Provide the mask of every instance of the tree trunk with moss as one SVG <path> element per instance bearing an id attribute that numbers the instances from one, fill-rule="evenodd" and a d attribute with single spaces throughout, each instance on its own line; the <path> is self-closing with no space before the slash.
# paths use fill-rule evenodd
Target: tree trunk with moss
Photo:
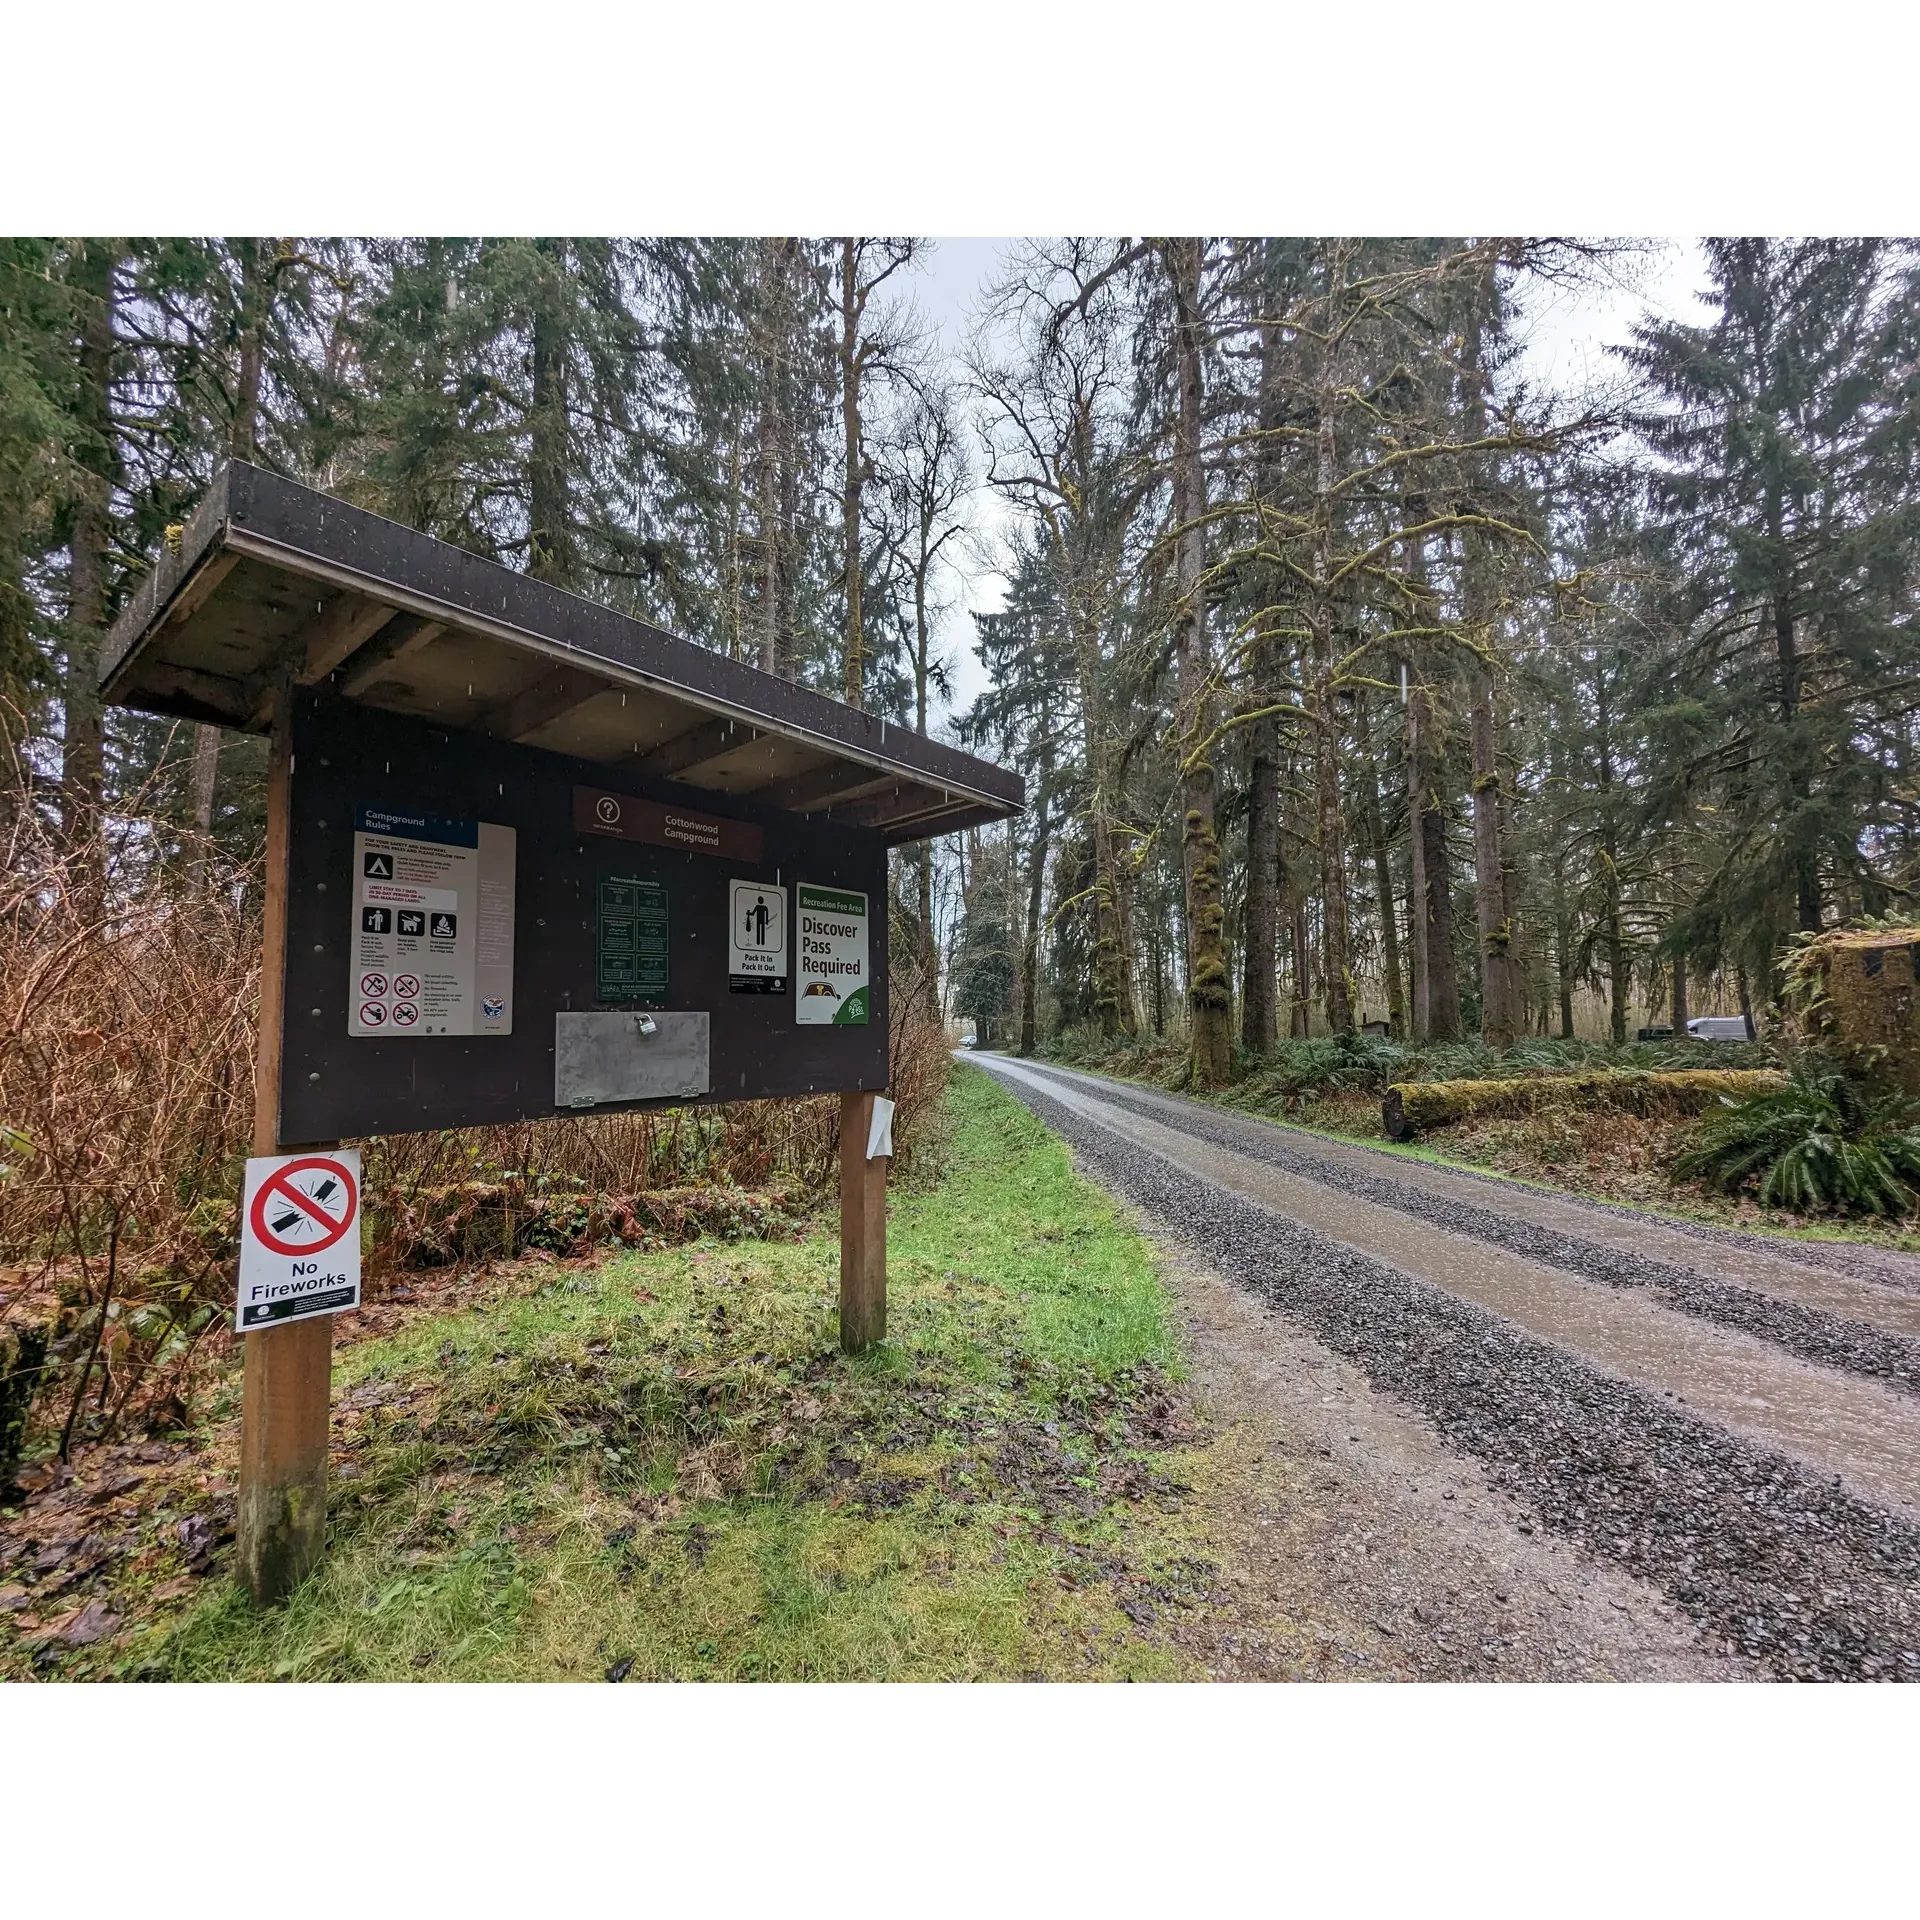
<path id="1" fill-rule="evenodd" d="M 1484 533 L 1469 525 L 1461 536 L 1462 614 L 1469 646 L 1475 650 L 1469 673 L 1471 790 L 1474 826 L 1476 919 L 1481 961 L 1482 1040 L 1491 1051 L 1504 1052 L 1515 1042 L 1518 1011 L 1503 829 L 1503 807 L 1491 657 L 1495 638 L 1495 598 L 1491 576 L 1494 560 Z M 1487 375 L 1484 363 L 1483 323 L 1497 296 L 1490 260 L 1486 282 L 1473 288 L 1464 335 L 1461 374 L 1465 436 L 1470 440 L 1484 439 L 1487 429 Z M 1486 457 L 1480 454 L 1467 461 L 1469 485 L 1484 493 Z"/>
<path id="2" fill-rule="evenodd" d="M 1482 973 L 1482 1040 L 1491 1051 L 1502 1052 L 1513 1046 L 1516 1035 L 1517 1007 L 1502 828 L 1502 798 L 1491 673 L 1477 660 L 1470 671 L 1470 740 L 1475 851 L 1475 898 Z"/>
<path id="3" fill-rule="evenodd" d="M 1374 758 L 1367 698 L 1362 692 L 1355 704 L 1357 742 L 1361 769 L 1361 797 L 1363 824 L 1374 874 L 1377 910 L 1381 921 L 1383 968 L 1390 1036 L 1398 1041 L 1407 1038 L 1407 1012 L 1402 983 L 1401 957 L 1390 855 L 1382 812 L 1377 765 Z"/>
<path id="4" fill-rule="evenodd" d="M 1272 1052 L 1277 1038 L 1277 958 L 1281 884 L 1279 767 L 1275 721 L 1269 715 L 1250 725 L 1248 813 L 1241 1036 L 1247 1051 L 1262 1056 Z M 1256 698 L 1266 705 L 1265 677 Z"/>
<path id="5" fill-rule="evenodd" d="M 1308 613 L 1311 632 L 1311 719 L 1313 732 L 1316 822 L 1323 907 L 1322 970 L 1329 1027 L 1336 1035 L 1354 1030 L 1345 841 L 1339 777 L 1341 748 L 1334 652 L 1333 526 L 1338 465 L 1336 422 L 1339 399 L 1337 359 L 1331 347 L 1323 351 L 1316 393 L 1316 427 Z M 1332 244 L 1328 314 L 1337 313 L 1345 275 L 1345 242 Z"/>
<path id="6" fill-rule="evenodd" d="M 1183 852 L 1188 948 L 1191 1077 L 1196 1087 L 1222 1086 L 1231 1072 L 1231 991 L 1225 954 L 1220 851 L 1215 828 L 1215 778 L 1212 740 L 1215 692 L 1205 598 L 1206 486 L 1202 463 L 1203 349 L 1200 292 L 1203 244 L 1197 237 L 1169 241 L 1164 252 L 1174 295 L 1177 393 L 1172 484 L 1175 549 L 1175 657 L 1178 682 L 1175 739 L 1182 758 Z"/>
<path id="7" fill-rule="evenodd" d="M 1457 964 L 1455 958 L 1450 854 L 1447 837 L 1445 801 L 1439 784 L 1443 756 L 1435 749 L 1433 709 L 1427 687 L 1416 682 L 1409 691 L 1409 783 L 1414 833 L 1418 836 L 1420 893 L 1412 911 L 1421 915 L 1426 956 L 1427 992 L 1425 1040 L 1456 1041 L 1462 1034 Z"/>

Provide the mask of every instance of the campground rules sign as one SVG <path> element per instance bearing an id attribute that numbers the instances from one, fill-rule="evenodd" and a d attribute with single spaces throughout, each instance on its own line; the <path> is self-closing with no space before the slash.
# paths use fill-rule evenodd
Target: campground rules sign
<path id="1" fill-rule="evenodd" d="M 361 1155 L 357 1149 L 248 1159 L 241 1215 L 241 1247 L 235 1329 L 244 1332 L 303 1318 L 347 1311 L 359 1305 L 361 1284 L 360 1225 Z"/>

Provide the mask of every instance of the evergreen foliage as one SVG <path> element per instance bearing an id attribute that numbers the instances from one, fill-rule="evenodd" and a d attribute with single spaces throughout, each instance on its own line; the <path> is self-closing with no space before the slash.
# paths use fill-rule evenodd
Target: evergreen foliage
<path id="1" fill-rule="evenodd" d="M 1729 1102 L 1702 1123 L 1695 1141 L 1675 1162 L 1678 1177 L 1702 1180 L 1732 1194 L 1754 1186 L 1763 1205 L 1801 1210 L 1900 1215 L 1920 1204 L 1920 1102 L 1898 1094 L 1872 1101 L 1830 1061 L 1809 1053 L 1794 1064 L 1789 1085 L 1778 1091 Z"/>
<path id="2" fill-rule="evenodd" d="M 114 871 L 172 872 L 175 850 L 211 846 L 242 864 L 259 839 L 258 745 L 91 706 L 93 648 L 222 460 L 235 453 L 910 725 L 940 725 L 939 611 L 983 554 L 966 540 L 974 494 L 995 495 L 1003 600 L 972 635 L 987 684 L 953 729 L 1028 776 L 1026 816 L 896 877 L 932 1002 L 991 1005 L 1023 1048 L 1088 1025 L 1110 1043 L 1191 1038 L 1193 1072 L 1216 1077 L 1229 1038 L 1244 1061 L 1371 1025 L 1408 1047 L 1515 1046 L 1742 1010 L 1766 1028 L 1796 936 L 1904 909 L 1920 881 L 1914 598 L 1920 534 L 1920 259 L 1908 242 L 1810 239 L 1707 242 L 1708 301 L 1698 324 L 1648 319 L 1619 358 L 1631 391 L 1587 403 L 1529 389 L 1518 345 L 1530 314 L 1604 265 L 1600 246 L 1493 238 L 1061 238 L 1009 250 L 967 355 L 941 358 L 910 309 L 918 243 L 840 238 L 207 238 L 0 241 L 0 711 L 10 745 L 3 806 L 32 808 L 104 873 L 85 841 L 133 805 L 158 830 Z"/>

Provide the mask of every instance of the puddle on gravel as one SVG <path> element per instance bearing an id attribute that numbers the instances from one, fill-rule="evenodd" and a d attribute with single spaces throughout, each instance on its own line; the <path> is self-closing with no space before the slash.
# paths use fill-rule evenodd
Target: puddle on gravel
<path id="1" fill-rule="evenodd" d="M 1034 1077 L 1046 1093 L 1111 1131 L 1209 1181 L 1231 1189 L 1354 1248 L 1492 1311 L 1743 1436 L 1834 1476 L 1863 1498 L 1920 1514 L 1920 1404 L 1863 1378 L 1809 1365 L 1751 1336 L 1676 1312 L 1648 1296 L 1607 1287 L 1436 1228 L 1386 1206 L 1358 1199 L 1110 1105 L 1076 1084 Z"/>
<path id="2" fill-rule="evenodd" d="M 1299 1331 L 1247 1289 L 1188 1258 L 1148 1219 L 1177 1296 L 1196 1391 L 1218 1429 L 1216 1473 L 1199 1496 L 1221 1539 L 1229 1607 L 1192 1623 L 1184 1638 L 1221 1679 L 1744 1680 L 1761 1677 L 1757 1663 L 1721 1651 L 1655 1589 L 1546 1532 L 1520 1532 L 1523 1509 L 1485 1489 L 1483 1469 L 1451 1451 L 1423 1419 L 1370 1385 L 1361 1371 Z"/>

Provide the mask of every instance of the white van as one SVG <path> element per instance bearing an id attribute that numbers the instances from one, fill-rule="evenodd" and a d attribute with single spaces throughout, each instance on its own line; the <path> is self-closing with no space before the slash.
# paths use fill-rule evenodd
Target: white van
<path id="1" fill-rule="evenodd" d="M 1687 1033 L 1694 1039 L 1711 1042 L 1734 1043 L 1746 1043 L 1755 1038 L 1746 1016 L 1706 1016 L 1690 1019 L 1687 1023 Z"/>

